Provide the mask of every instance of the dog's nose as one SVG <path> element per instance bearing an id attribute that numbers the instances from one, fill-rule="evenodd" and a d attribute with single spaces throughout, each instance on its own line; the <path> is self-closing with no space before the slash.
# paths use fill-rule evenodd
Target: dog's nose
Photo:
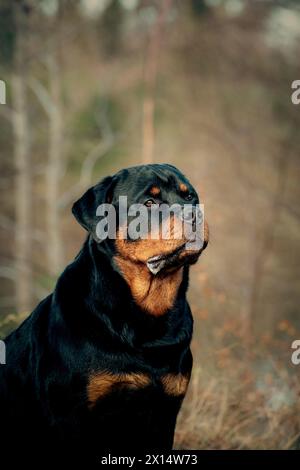
<path id="1" fill-rule="evenodd" d="M 182 221 L 192 224 L 196 221 L 196 213 L 195 208 L 191 207 L 184 207 L 181 214 Z"/>

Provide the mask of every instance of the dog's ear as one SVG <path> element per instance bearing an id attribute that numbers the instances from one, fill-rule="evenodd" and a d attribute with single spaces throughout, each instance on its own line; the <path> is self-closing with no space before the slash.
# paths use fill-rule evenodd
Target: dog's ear
<path id="1" fill-rule="evenodd" d="M 97 221 L 96 215 L 97 207 L 102 204 L 106 203 L 110 203 L 112 199 L 112 195 L 113 191 L 114 181 L 113 177 L 110 176 L 106 177 L 96 185 L 85 192 L 81 198 L 74 203 L 72 208 L 72 212 L 78 222 L 89 232 L 95 237 L 95 231 L 98 220 Z"/>

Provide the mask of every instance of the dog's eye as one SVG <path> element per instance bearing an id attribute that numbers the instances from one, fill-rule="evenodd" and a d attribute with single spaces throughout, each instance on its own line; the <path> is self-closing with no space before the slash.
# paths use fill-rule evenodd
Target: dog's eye
<path id="1" fill-rule="evenodd" d="M 145 206 L 150 207 L 153 205 L 157 204 L 156 203 L 153 199 L 148 199 L 144 204 Z"/>
<path id="2" fill-rule="evenodd" d="M 189 194 L 185 196 L 185 200 L 189 201 L 193 199 L 193 195 L 191 194 Z"/>

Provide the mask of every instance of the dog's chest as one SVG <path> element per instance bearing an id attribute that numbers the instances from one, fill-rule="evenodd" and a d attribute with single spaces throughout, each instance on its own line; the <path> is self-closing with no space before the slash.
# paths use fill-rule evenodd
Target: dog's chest
<path id="1" fill-rule="evenodd" d="M 87 393 L 88 405 L 91 410 L 99 400 L 103 400 L 118 391 L 118 396 L 127 395 L 129 391 L 134 398 L 135 392 L 140 394 L 144 392 L 146 397 L 147 392 L 154 392 L 163 396 L 168 396 L 172 397 L 183 398 L 186 393 L 189 381 L 189 375 L 185 375 L 181 373 L 170 373 L 154 377 L 149 374 L 143 373 L 114 373 L 107 371 L 102 371 L 90 375 L 87 384 Z"/>

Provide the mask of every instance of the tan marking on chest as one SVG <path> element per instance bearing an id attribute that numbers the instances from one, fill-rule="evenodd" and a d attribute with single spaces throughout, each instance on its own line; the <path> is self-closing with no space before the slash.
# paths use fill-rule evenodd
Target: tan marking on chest
<path id="1" fill-rule="evenodd" d="M 108 395 L 113 389 L 122 387 L 127 388 L 132 390 L 136 390 L 141 389 L 147 386 L 151 383 L 151 378 L 147 374 L 139 373 L 130 373 L 114 374 L 108 371 L 103 371 L 90 376 L 89 381 L 87 387 L 87 395 L 89 404 L 89 408 L 91 408 L 95 405 L 98 400 Z"/>
<path id="2" fill-rule="evenodd" d="M 165 393 L 172 396 L 184 396 L 186 393 L 189 382 L 189 376 L 185 376 L 181 374 L 167 374 L 161 378 L 161 382 L 163 386 Z"/>
<path id="3" fill-rule="evenodd" d="M 116 257 L 115 260 L 123 276 L 130 288 L 133 297 L 136 302 L 142 309 L 155 316 L 160 316 L 173 307 L 183 275 L 183 269 L 181 268 L 163 277 L 153 277 L 146 266 L 137 264 L 124 259 L 121 257 Z"/>

